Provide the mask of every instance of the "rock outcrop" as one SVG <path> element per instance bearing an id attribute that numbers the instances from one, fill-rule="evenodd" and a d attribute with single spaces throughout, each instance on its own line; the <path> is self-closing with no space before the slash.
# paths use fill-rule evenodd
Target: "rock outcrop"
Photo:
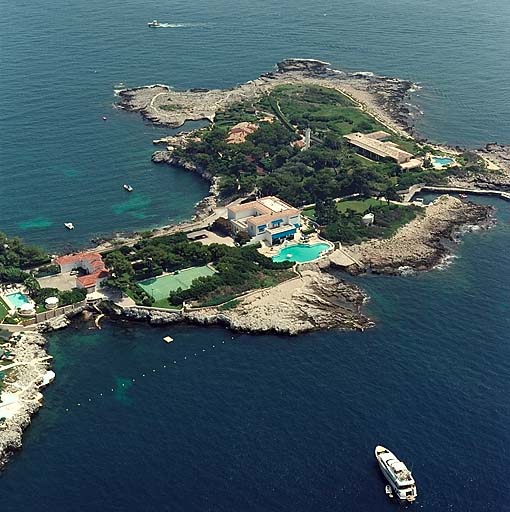
<path id="1" fill-rule="evenodd" d="M 6 366 L 7 370 L 3 370 L 6 375 L 1 393 L 0 412 L 0 468 L 5 464 L 12 453 L 22 447 L 22 431 L 31 423 L 31 418 L 42 405 L 42 395 L 39 390 L 51 380 L 49 369 L 49 358 L 44 349 L 46 342 L 45 338 L 40 334 L 31 332 L 22 332 L 12 336 L 4 346 L 15 358 Z"/>
<path id="2" fill-rule="evenodd" d="M 303 271 L 301 276 L 268 289 L 257 290 L 239 299 L 238 304 L 233 309 L 225 309 L 214 307 L 176 312 L 164 311 L 148 308 L 133 307 L 122 310 L 115 306 L 115 313 L 134 320 L 143 320 L 155 325 L 184 321 L 201 325 L 223 325 L 231 329 L 256 333 L 269 332 L 292 335 L 314 330 L 333 329 L 363 330 L 374 324 L 359 311 L 367 296 L 357 287 L 316 269 Z"/>
<path id="3" fill-rule="evenodd" d="M 217 112 L 236 103 L 256 100 L 277 86 L 288 83 L 317 85 L 336 89 L 348 95 L 385 124 L 402 133 L 410 131 L 416 114 L 410 107 L 406 99 L 413 86 L 412 82 L 362 72 L 351 73 L 330 69 L 328 63 L 311 59 L 287 59 L 277 64 L 276 71 L 265 73 L 255 80 L 251 80 L 234 88 L 222 90 L 193 89 L 185 91 L 175 91 L 165 85 L 153 85 L 120 91 L 120 107 L 130 111 L 140 112 L 145 118 L 154 123 L 175 128 L 181 126 L 187 121 L 206 120 L 213 122 Z"/>
<path id="4" fill-rule="evenodd" d="M 401 228 L 392 238 L 383 240 L 372 240 L 348 247 L 349 253 L 373 272 L 391 274 L 398 274 L 407 269 L 422 270 L 427 270 L 440 263 L 449 252 L 448 241 L 455 240 L 455 234 L 463 227 L 474 225 L 488 226 L 491 221 L 492 208 L 485 206 L 463 201 L 452 196 L 445 195 L 440 197 L 425 209 L 425 213 Z M 359 267 L 354 265 L 348 268 L 354 272 L 359 272 Z"/>

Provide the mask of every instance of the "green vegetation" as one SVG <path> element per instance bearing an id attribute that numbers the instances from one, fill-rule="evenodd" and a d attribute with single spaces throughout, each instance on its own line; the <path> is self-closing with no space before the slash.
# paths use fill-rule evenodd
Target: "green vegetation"
<path id="1" fill-rule="evenodd" d="M 397 204 L 368 199 L 363 201 L 347 201 L 336 203 L 332 201 L 326 201 L 317 205 L 315 214 L 317 222 L 322 225 L 321 234 L 326 238 L 332 241 L 338 241 L 348 244 L 357 243 L 365 239 L 374 238 L 389 238 L 402 226 L 414 219 L 421 209 L 411 206 L 402 206 Z M 374 224 L 370 226 L 365 226 L 362 221 L 362 216 L 369 212 L 374 213 Z"/>
<path id="2" fill-rule="evenodd" d="M 284 85 L 278 87 L 254 104 L 237 104 L 218 114 L 214 125 L 199 132 L 200 141 L 190 143 L 189 147 L 176 149 L 173 155 L 183 162 L 191 162 L 220 178 L 220 191 L 226 197 L 247 194 L 256 188 L 263 195 L 276 195 L 298 206 L 357 193 L 367 197 L 385 195 L 388 190 L 402 189 L 417 183 L 441 184 L 449 172 L 437 172 L 432 170 L 404 171 L 392 160 L 373 162 L 361 157 L 343 140 L 343 135 L 353 131 L 368 132 L 381 129 L 388 130 L 344 95 L 335 90 L 317 86 Z M 259 122 L 259 129 L 253 133 L 241 144 L 227 144 L 225 140 L 230 127 L 240 121 L 257 121 L 268 113 L 276 117 L 274 123 Z M 425 151 L 412 140 L 392 134 L 391 139 L 403 148 L 416 154 L 421 154 Z M 304 152 L 292 147 L 291 143 L 299 139 L 308 127 L 312 130 L 312 147 Z"/>
<path id="3" fill-rule="evenodd" d="M 25 244 L 18 237 L 9 238 L 4 234 L 0 232 L 0 283 L 20 283 L 29 277 L 27 270 L 36 266 L 48 263 L 50 259 L 47 253 L 39 248 Z"/>
<path id="4" fill-rule="evenodd" d="M 235 299 L 225 303 L 218 308 L 221 311 L 225 311 L 233 309 L 239 305 L 240 301 Z"/>
<path id="5" fill-rule="evenodd" d="M 1 298 L 0 301 L 0 323 L 3 321 L 8 314 L 8 308 L 4 301 Z"/>
<path id="6" fill-rule="evenodd" d="M 111 252 L 105 255 L 105 262 L 113 273 L 107 284 L 122 289 L 138 303 L 144 305 L 156 305 L 160 307 L 179 306 L 185 301 L 201 305 L 210 305 L 223 303 L 249 290 L 273 285 L 294 276 L 289 270 L 291 263 L 275 263 L 258 252 L 256 246 L 233 247 L 217 244 L 206 246 L 196 242 L 189 242 L 183 232 L 177 235 L 165 236 L 142 240 L 132 248 L 125 247 Z M 138 285 L 138 281 L 159 275 L 163 272 L 170 272 L 210 264 L 216 269 L 215 275 L 199 277 L 193 280 L 187 289 L 180 288 L 169 293 L 168 299 L 161 299 L 157 302 Z"/>

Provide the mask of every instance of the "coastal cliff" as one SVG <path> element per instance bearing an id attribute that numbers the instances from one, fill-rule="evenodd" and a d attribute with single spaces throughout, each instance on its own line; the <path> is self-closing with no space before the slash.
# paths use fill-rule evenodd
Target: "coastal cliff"
<path id="1" fill-rule="evenodd" d="M 53 380 L 54 374 L 49 369 L 51 356 L 48 356 L 44 349 L 46 342 L 45 338 L 40 334 L 32 332 L 21 332 L 10 337 L 8 341 L 3 345 L 4 349 L 9 351 L 15 358 L 2 368 L 2 372 L 6 375 L 1 392 L 0 411 L 0 469 L 6 463 L 11 454 L 22 447 L 22 432 L 31 424 L 31 417 L 41 408 L 43 396 L 39 390 Z"/>
<path id="2" fill-rule="evenodd" d="M 377 273 L 398 274 L 407 269 L 420 270 L 427 270 L 439 264 L 451 250 L 447 245 L 456 239 L 455 235 L 464 227 L 475 226 L 488 226 L 491 221 L 492 208 L 460 200 L 452 196 L 443 195 L 425 208 L 424 214 L 418 217 L 403 227 L 391 238 L 382 240 L 372 240 L 348 247 L 348 252 L 367 269 Z M 357 265 L 348 268 L 355 273 L 362 271 Z M 334 256 L 332 262 L 334 266 Z"/>
<path id="3" fill-rule="evenodd" d="M 152 324 L 157 325 L 184 321 L 195 324 L 204 325 L 219 324 L 235 330 L 257 333 L 268 332 L 293 335 L 314 330 L 332 329 L 363 330 L 374 325 L 368 318 L 361 313 L 361 306 L 367 299 L 366 294 L 356 286 L 315 269 L 303 271 L 302 275 L 271 288 L 254 291 L 240 298 L 232 309 L 213 307 L 182 311 L 164 311 L 148 308 L 133 307 L 123 309 L 113 306 L 113 312 L 129 319 L 147 321 Z"/>

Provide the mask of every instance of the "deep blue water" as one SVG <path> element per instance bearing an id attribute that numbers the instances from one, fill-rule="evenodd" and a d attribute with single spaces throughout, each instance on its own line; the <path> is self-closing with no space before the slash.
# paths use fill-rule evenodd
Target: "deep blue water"
<path id="1" fill-rule="evenodd" d="M 177 1 L 92 0 L 12 1 L 0 0 L 0 62 L 3 70 L 0 75 L 1 229 L 56 250 L 88 244 L 92 237 L 117 231 L 147 228 L 190 217 L 194 205 L 206 192 L 206 184 L 181 170 L 151 165 L 152 140 L 172 131 L 145 125 L 137 115 L 113 110 L 113 85 L 122 82 L 129 86 L 158 82 L 178 87 L 228 87 L 250 79 L 271 68 L 280 59 L 291 56 L 313 57 L 330 61 L 334 67 L 398 76 L 418 81 L 424 86 L 415 99 L 426 114 L 418 122 L 419 131 L 435 140 L 476 146 L 492 140 L 510 143 L 510 129 L 506 121 L 510 115 L 509 17 L 510 3 L 504 0 L 398 0 L 291 1 L 206 0 Z M 183 27 L 148 30 L 146 21 L 155 18 Z M 62 225 L 69 220 L 77 227 L 71 234 Z M 136 190 L 130 195 L 121 188 L 127 182 Z"/>
<path id="2" fill-rule="evenodd" d="M 384 484 L 372 454 L 375 444 L 386 444 L 412 466 L 420 495 L 413 507 L 419 510 L 485 511 L 506 510 L 510 494 L 504 478 L 510 471 L 508 452 L 510 409 L 508 401 L 510 347 L 508 343 L 510 277 L 499 270 L 510 266 L 510 254 L 505 249 L 510 242 L 510 206 L 498 202 L 500 221 L 496 229 L 467 235 L 459 247 L 458 256 L 448 268 L 408 277 L 366 277 L 359 280 L 372 296 L 368 311 L 377 321 L 377 327 L 364 333 L 318 333 L 292 338 L 233 334 L 223 329 L 174 326 L 159 328 L 128 324 L 105 324 L 102 331 L 75 328 L 51 336 L 50 352 L 54 355 L 57 378 L 45 393 L 46 404 L 27 432 L 23 451 L 13 459 L 0 481 L 3 494 L 9 497 L 6 510 L 29 511 L 37 503 L 40 510 L 66 511 L 81 503 L 91 511 L 157 510 L 188 511 L 276 510 L 280 511 L 393 510 L 399 507 L 384 496 Z M 161 338 L 169 333 L 176 341 L 167 346 Z"/>
<path id="3" fill-rule="evenodd" d="M 497 201 L 499 224 L 493 231 L 467 234 L 452 265 L 446 269 L 403 278 L 366 277 L 359 280 L 372 296 L 368 313 L 377 320 L 377 328 L 365 333 L 318 333 L 294 338 L 236 335 L 217 328 L 171 327 L 155 329 L 140 325 L 106 324 L 100 332 L 81 326 L 51 336 L 50 351 L 55 356 L 56 382 L 45 391 L 46 404 L 25 435 L 24 447 L 1 476 L 2 510 L 179 511 L 384 511 L 399 508 L 384 497 L 384 483 L 372 457 L 375 444 L 384 443 L 413 467 L 420 495 L 414 508 L 426 511 L 496 511 L 508 509 L 509 439 L 509 323 L 510 205 Z M 410 78 L 423 84 L 415 99 L 426 114 L 417 123 L 421 132 L 432 139 L 475 146 L 493 140 L 510 143 L 509 114 L 510 67 L 508 63 L 510 3 L 502 0 L 365 0 L 332 2 L 220 0 L 157 1 L 0 0 L 0 229 L 54 249 L 87 244 L 97 234 L 145 228 L 186 218 L 208 187 L 193 174 L 151 164 L 152 140 L 171 131 L 146 124 L 137 115 L 113 110 L 113 85 L 121 81 L 130 86 L 160 81 L 178 87 L 225 87 L 249 80 L 287 56 L 319 57 L 336 67 Z M 150 31 L 145 24 L 152 18 L 185 26 Z M 169 333 L 177 340 L 169 346 L 160 339 Z M 70 220 L 77 228 L 67 233 L 61 224 Z M 125 182 L 136 188 L 130 196 L 121 189 Z"/>

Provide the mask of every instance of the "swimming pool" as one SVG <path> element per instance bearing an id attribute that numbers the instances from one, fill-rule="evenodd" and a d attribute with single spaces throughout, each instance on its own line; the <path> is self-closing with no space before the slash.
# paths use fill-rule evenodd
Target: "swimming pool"
<path id="1" fill-rule="evenodd" d="M 22 306 L 22 305 L 30 302 L 26 295 L 23 295 L 25 294 L 18 292 L 14 292 L 16 293 L 11 293 L 3 297 L 7 300 L 9 305 L 14 308 L 18 308 Z"/>
<path id="2" fill-rule="evenodd" d="M 432 156 L 431 159 L 433 165 L 438 166 L 444 167 L 452 165 L 455 161 L 453 158 L 447 157 Z"/>
<path id="3" fill-rule="evenodd" d="M 295 244 L 284 247 L 272 258 L 274 262 L 293 261 L 293 262 L 302 263 L 317 259 L 323 252 L 330 248 L 329 244 L 325 243 L 318 243 L 313 245 L 303 244 Z"/>

